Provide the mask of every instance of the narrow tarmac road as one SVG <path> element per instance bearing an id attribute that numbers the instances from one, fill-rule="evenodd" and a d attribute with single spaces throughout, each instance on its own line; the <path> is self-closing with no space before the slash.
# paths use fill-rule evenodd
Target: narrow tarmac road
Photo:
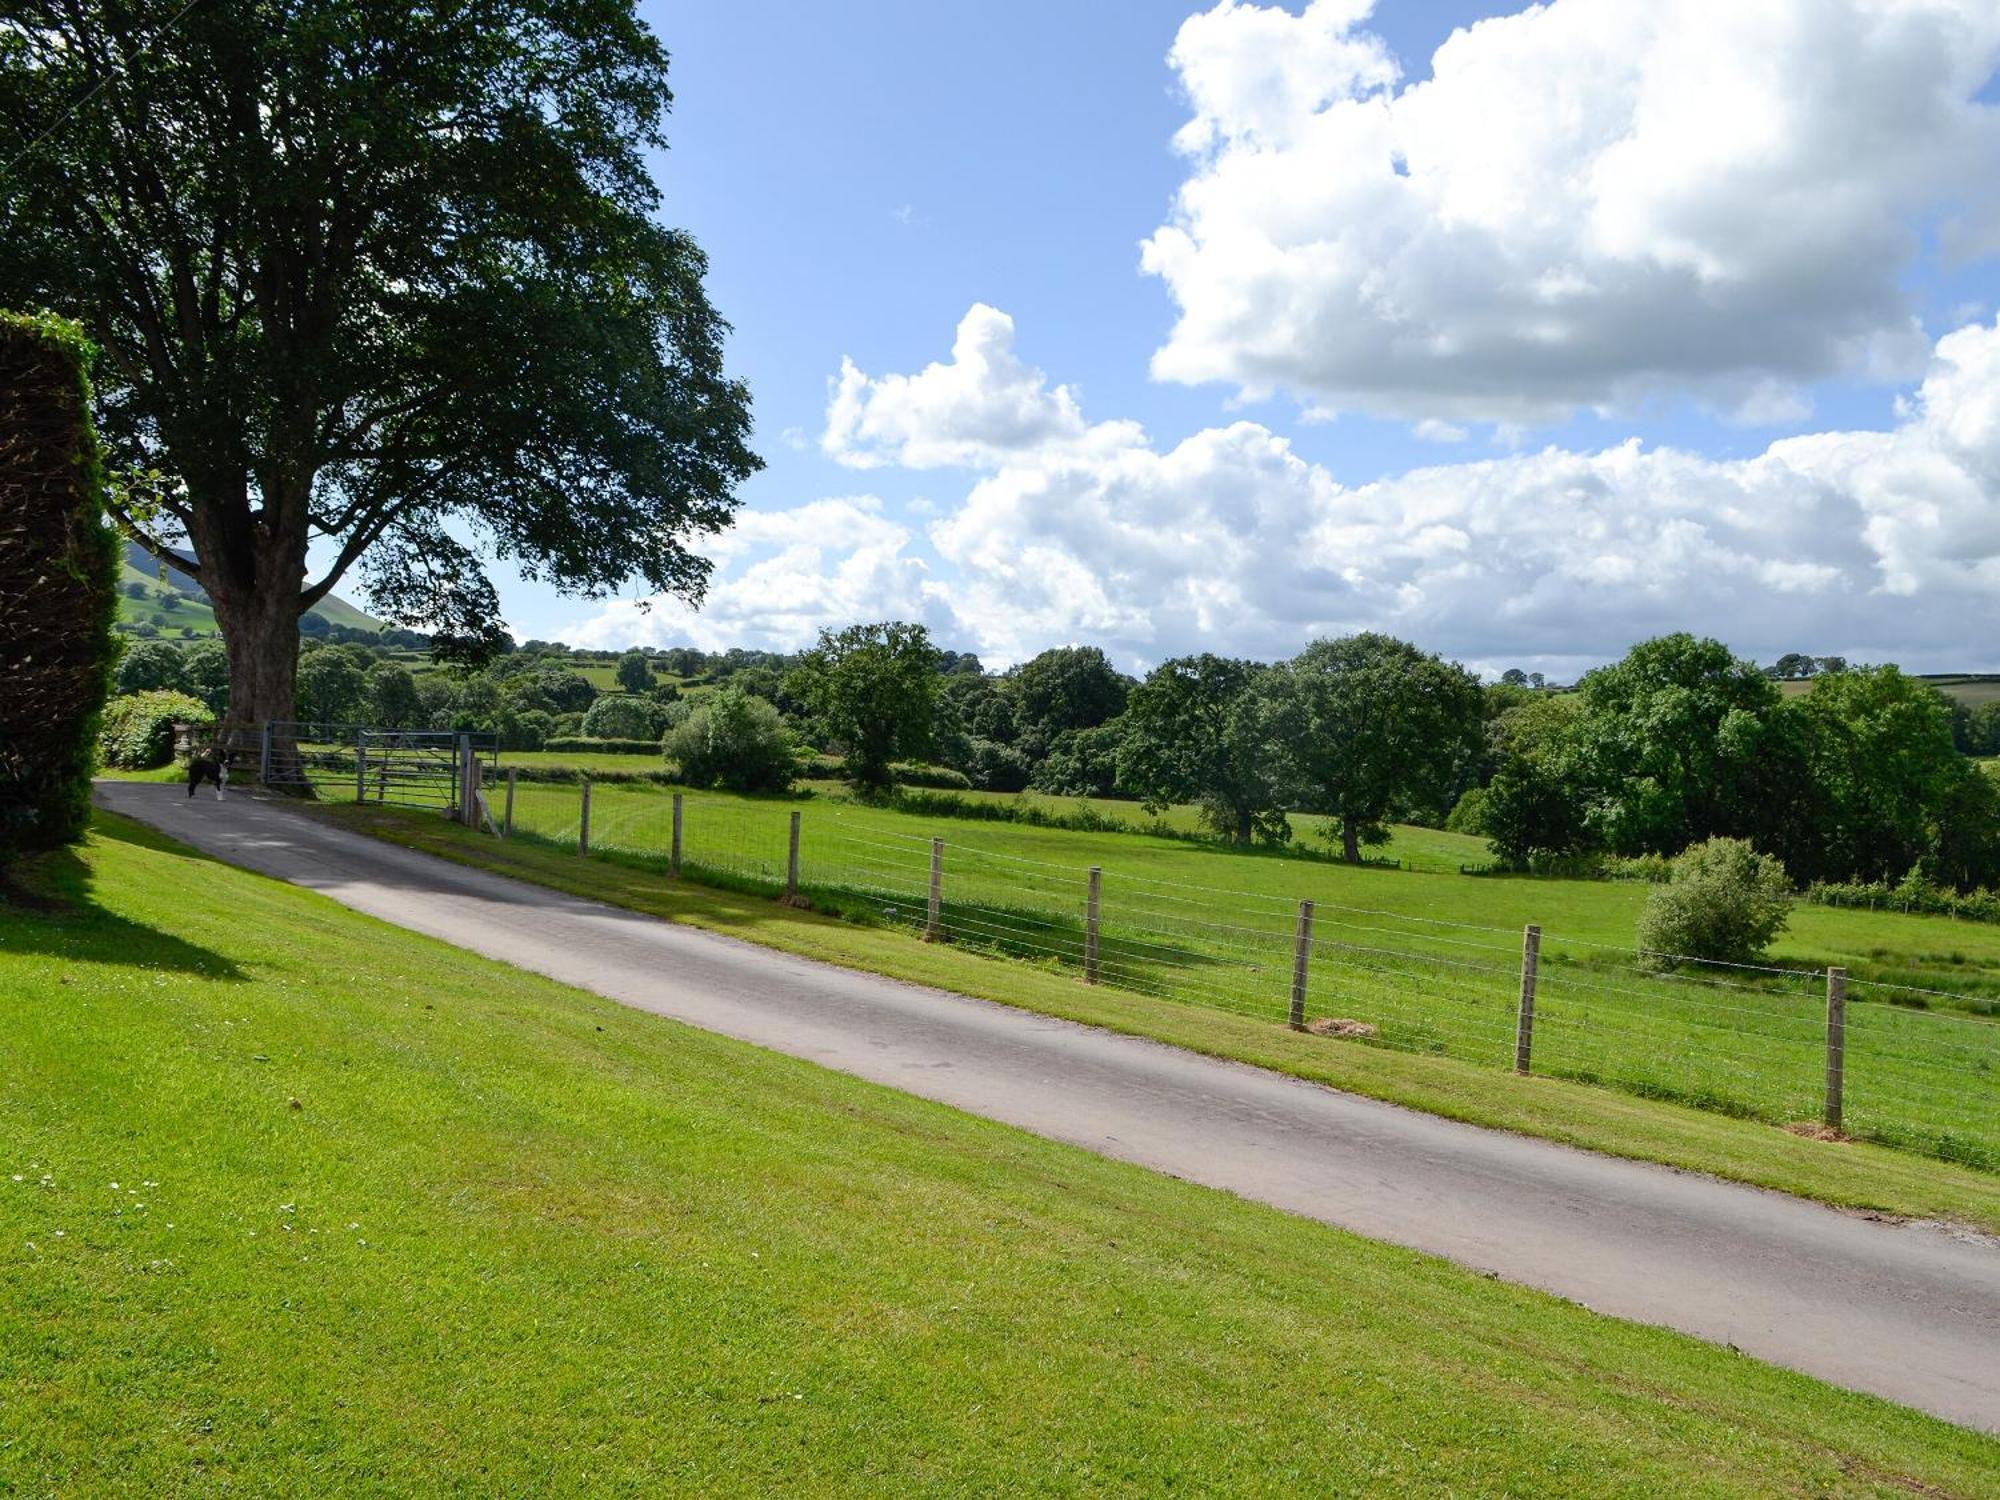
<path id="1" fill-rule="evenodd" d="M 1556 1293 L 1602 1312 L 1663 1325 L 1974 1427 L 2000 1432 L 2000 1244 L 1930 1226 L 1886 1224 L 1764 1191 L 1454 1123 L 1259 1070 L 998 1005 L 827 966 L 491 875 L 375 841 L 246 795 L 189 800 L 177 786 L 100 783 L 97 800 L 226 861 L 324 893 L 356 910 L 628 1004 L 1112 1156 Z"/>

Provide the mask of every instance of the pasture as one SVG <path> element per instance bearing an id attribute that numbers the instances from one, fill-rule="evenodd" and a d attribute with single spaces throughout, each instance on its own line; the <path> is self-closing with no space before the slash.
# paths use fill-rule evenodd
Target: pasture
<path id="1" fill-rule="evenodd" d="M 1514 1065 L 1523 926 L 1542 928 L 1532 1071 L 1785 1126 L 1817 1121 L 1824 1105 L 1827 965 L 1850 971 L 1845 1037 L 1845 1129 L 1855 1136 L 1989 1169 L 2000 1169 L 2000 927 L 1945 918 L 1798 906 L 1765 971 L 1689 966 L 1659 974 L 1636 963 L 1633 932 L 1648 889 L 1640 884 L 1457 874 L 1457 836 L 1398 830 L 1413 869 L 1360 868 L 1127 833 L 1085 833 L 1015 824 L 931 819 L 844 799 L 757 799 L 702 793 L 684 799 L 683 869 L 687 876 L 777 893 L 786 877 L 789 814 L 801 812 L 801 892 L 817 907 L 868 922 L 920 929 L 926 922 L 932 838 L 942 839 L 940 935 L 962 946 L 1077 975 L 1087 966 L 1088 870 L 1100 869 L 1096 971 L 1101 982 L 1171 1001 L 1282 1023 L 1290 1006 L 1300 901 L 1315 902 L 1304 1005 L 1308 1019 L 1360 1022 L 1366 1044 L 1505 1068 Z M 604 784 L 592 788 L 591 849 L 660 867 L 671 847 L 671 797 L 663 788 Z M 579 841 L 580 789 L 521 783 L 516 789 L 515 834 L 562 849 Z"/>

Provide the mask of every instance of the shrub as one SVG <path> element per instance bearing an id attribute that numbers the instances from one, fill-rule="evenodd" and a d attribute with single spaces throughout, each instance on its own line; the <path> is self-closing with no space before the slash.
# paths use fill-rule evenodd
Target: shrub
<path id="1" fill-rule="evenodd" d="M 541 710 L 527 710 L 514 716 L 511 735 L 503 742 L 502 749 L 528 751 L 539 751 L 545 748 L 552 734 L 553 717 Z"/>
<path id="2" fill-rule="evenodd" d="M 663 746 L 667 757 L 678 764 L 681 777 L 688 785 L 700 787 L 721 786 L 736 791 L 771 791 L 788 789 L 797 773 L 798 750 L 777 709 L 767 701 L 728 685 L 705 697 L 684 722 L 668 732 Z"/>
<path id="3" fill-rule="evenodd" d="M 57 847 L 80 836 L 87 817 L 94 744 L 114 658 L 111 629 L 116 603 L 118 545 L 104 518 L 103 479 L 97 439 L 91 426 L 88 372 L 93 351 L 76 325 L 59 319 L 0 316 L 0 684 L 0 867 L 17 854 Z"/>
<path id="4" fill-rule="evenodd" d="M 149 769 L 167 765 L 173 756 L 173 725 L 178 722 L 206 723 L 211 717 L 202 700 L 172 690 L 157 690 L 115 698 L 103 714 L 100 736 L 100 757 L 105 766 L 124 769 Z"/>
<path id="5" fill-rule="evenodd" d="M 1027 787 L 1032 771 L 1031 764 L 1025 755 L 1013 746 L 983 738 L 973 738 L 966 770 L 976 786 L 984 790 L 1018 793 Z"/>
<path id="6" fill-rule="evenodd" d="M 659 706 L 638 697 L 627 695 L 610 695 L 598 699 L 585 714 L 582 724 L 582 735 L 589 738 L 640 741 L 646 741 L 656 750 L 662 726 Z"/>
<path id="7" fill-rule="evenodd" d="M 948 767 L 908 763 L 895 763 L 890 769 L 893 780 L 898 784 L 919 788 L 952 791 L 973 790 L 973 782 L 963 773 Z"/>
<path id="8" fill-rule="evenodd" d="M 1787 921 L 1793 894 L 1781 863 L 1756 851 L 1746 840 L 1713 838 L 1689 847 L 1673 860 L 1672 880 L 1652 891 L 1639 921 L 1638 942 L 1642 959 L 1649 967 L 1668 969 L 1684 958 L 1734 963 L 1756 962 Z"/>
<path id="9" fill-rule="evenodd" d="M 1487 832 L 1486 821 L 1488 794 L 1485 788 L 1476 786 L 1468 789 L 1460 796 L 1444 823 L 1444 828 L 1451 832 L 1481 836 Z"/>

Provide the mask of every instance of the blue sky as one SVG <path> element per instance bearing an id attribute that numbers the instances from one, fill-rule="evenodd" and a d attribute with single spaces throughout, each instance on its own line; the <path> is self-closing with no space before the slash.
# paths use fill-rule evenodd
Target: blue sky
<path id="1" fill-rule="evenodd" d="M 742 493 L 758 522 L 721 552 L 718 583 L 741 582 L 700 617 L 568 599 L 500 571 L 504 609 L 519 636 L 788 645 L 845 610 L 924 615 L 942 642 L 1005 660 L 1065 639 L 1099 639 L 1134 668 L 1187 648 L 1278 655 L 1327 630 L 1379 626 L 1481 665 L 1575 666 L 1661 627 L 1710 629 L 1749 653 L 1840 649 L 1923 667 L 2000 667 L 1978 611 L 2000 598 L 1993 475 L 1963 453 L 1941 533 L 1929 499 L 1880 498 L 1932 458 L 1871 452 L 1861 473 L 1823 444 L 1780 493 L 1759 488 L 1773 441 L 1920 427 L 1926 390 L 1984 412 L 1984 345 L 1941 370 L 1936 339 L 1993 325 L 1992 191 L 1956 170 L 1909 191 L 1898 150 L 1932 160 L 1989 146 L 1995 36 L 1977 6 L 1915 0 L 1907 46 L 1862 42 L 1780 0 L 1740 45 L 1848 70 L 1844 97 L 1877 90 L 1886 122 L 1857 146 L 1817 154 L 1786 132 L 1824 131 L 1809 94 L 1753 76 L 1733 106 L 1757 193 L 1851 206 L 1825 228 L 1854 253 L 1772 246 L 1785 221 L 1730 238 L 1756 204 L 1619 185 L 1674 179 L 1671 143 L 1604 177 L 1594 205 L 1545 208 L 1532 185 L 1565 170 L 1562 141 L 1489 164 L 1454 118 L 1485 116 L 1503 143 L 1535 134 L 1477 67 L 1425 92 L 1437 48 L 1502 5 L 1326 0 L 1311 12 L 1237 7 L 1196 37 L 1189 3 L 654 3 L 641 8 L 673 54 L 672 148 L 656 164 L 668 220 L 691 230 L 711 256 L 710 295 L 734 327 L 729 363 L 752 387 L 764 471 Z M 1396 95 L 1410 96 L 1398 175 L 1508 193 L 1516 217 L 1550 217 L 1532 241 L 1501 225 L 1489 253 L 1593 283 L 1589 311 L 1536 339 L 1594 349 L 1571 371 L 1519 336 L 1519 305 L 1483 306 L 1478 259 L 1412 274 L 1461 223 L 1450 206 L 1387 229 L 1342 223 L 1380 184 L 1318 202 Z M 950 358 L 955 329 L 977 303 L 1008 315 L 1018 399 L 1045 405 L 1060 386 L 1083 424 L 1138 423 L 1103 461 L 997 445 L 933 401 L 911 418 L 893 381 Z M 1591 97 L 1592 45 L 1675 64 L 1675 38 L 1635 2 L 1629 40 L 1506 23 L 1459 40 L 1461 56 L 1582 81 L 1567 130 L 1637 131 L 1675 97 Z M 1731 332 L 1689 327 L 1686 350 L 1645 318 L 1660 296 L 1602 291 L 1685 236 L 1680 270 L 1766 288 L 1772 337 L 1747 329 L 1741 355 L 1707 357 Z M 1381 273 L 1401 275 L 1434 347 L 1409 374 L 1373 381 L 1394 358 L 1354 329 Z M 1603 533 L 1589 557 L 1524 556 L 1548 484 L 1590 513 L 1554 508 L 1550 524 Z M 1254 534 L 1276 570 L 1267 602 L 1255 566 L 1204 578 L 1205 537 Z M 828 453 L 829 384 L 846 359 L 873 432 Z M 1142 244 L 1178 221 L 1200 247 L 1177 274 L 1142 267 Z M 861 497 L 878 544 L 867 562 L 845 559 L 836 497 Z M 1102 523 L 1068 537 L 1032 581 L 997 564 L 1089 514 Z M 1242 234 L 1287 241 L 1287 265 L 1237 286 Z M 1137 525 L 1187 552 L 1126 570 L 1115 538 Z M 1942 112 L 1901 141 L 1891 105 L 1914 91 Z M 925 458 L 917 419 L 953 431 L 964 459 Z M 1229 145 L 1191 154 L 1174 135 L 1200 114 Z M 1673 473 L 1602 460 L 1634 438 Z M 1505 318 L 1517 329 L 1452 367 L 1462 319 L 1468 350 Z M 1802 560 L 1798 536 L 1851 531 L 1841 547 Z M 1192 223 L 1175 194 L 1199 181 L 1214 195 Z M 1311 248 L 1347 238 L 1343 270 L 1325 274 Z M 1458 513 L 1437 498 L 1483 487 L 1501 496 Z M 1438 567 L 1438 548 L 1520 564 Z M 1515 398 L 1509 359 L 1551 386 Z M 1829 487 L 1843 497 L 1837 518 L 1801 498 Z M 1282 123 L 1261 102 L 1289 89 L 1299 97 Z M 1950 598 L 1955 627 L 1912 624 Z M 1177 379 L 1154 367 L 1170 342 L 1180 351 Z M 1174 449 L 1206 433 L 1226 456 Z M 1352 111 L 1336 145 L 1315 134 Z M 1582 240 L 1563 212 L 1593 215 Z M 1575 270 L 1579 242 L 1604 259 Z"/>

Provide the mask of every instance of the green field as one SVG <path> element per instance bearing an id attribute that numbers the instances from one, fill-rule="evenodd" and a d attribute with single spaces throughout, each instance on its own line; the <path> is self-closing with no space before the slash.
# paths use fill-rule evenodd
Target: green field
<path id="1" fill-rule="evenodd" d="M 1175 833 L 1209 836 L 1198 806 L 1178 803 L 1151 814 L 1137 801 L 1116 798 L 1058 797 L 1030 790 L 1017 793 L 973 790 L 942 793 L 968 803 L 1037 810 L 1053 817 L 1084 815 L 1121 824 L 1130 832 L 1150 831 L 1160 824 Z M 1494 856 L 1485 838 L 1402 824 L 1391 826 L 1389 842 L 1365 850 L 1365 859 L 1378 864 L 1398 864 L 1405 868 L 1448 872 L 1491 865 Z M 1336 848 L 1327 831 L 1327 819 L 1321 814 L 1293 813 L 1287 815 L 1293 834 L 1291 853 L 1332 856 Z M 825 797 L 849 801 L 846 783 L 830 780 L 802 782 L 804 788 Z M 508 753 L 506 763 L 526 763 L 532 758 Z"/>
<path id="2" fill-rule="evenodd" d="M 346 912 L 325 899 L 206 861 L 117 819 L 105 819 L 80 860 L 58 859 L 50 880 L 77 904 L 61 916 L 0 909 L 0 1162 L 0 1492 L 26 1494 L 1145 1493 L 1858 1495 L 1989 1493 L 2000 1444 L 1659 1330 L 1647 1329 L 641 1014 Z"/>
<path id="3" fill-rule="evenodd" d="M 1984 673 L 1948 673 L 1944 674 L 1914 674 L 1922 681 L 1970 707 L 1976 707 L 2000 698 L 2000 674 Z M 1799 697 L 1810 691 L 1812 683 L 1809 679 L 1788 679 L 1776 684 L 1785 697 Z"/>
<path id="4" fill-rule="evenodd" d="M 1141 993 L 1278 1022 L 1289 1007 L 1298 901 L 1316 902 L 1306 1014 L 1359 1021 L 1378 1029 L 1372 1044 L 1506 1068 L 1513 1064 L 1522 926 L 1543 927 L 1533 1060 L 1535 1071 L 1780 1124 L 1814 1121 L 1822 1109 L 1826 964 L 1844 965 L 1852 974 L 1846 1033 L 1846 1129 L 1864 1138 L 1996 1170 L 2000 1162 L 2000 928 L 1942 918 L 1800 906 L 1771 958 L 1788 973 L 1715 970 L 1658 975 L 1638 968 L 1631 951 L 1644 885 L 1451 874 L 1454 836 L 1412 831 L 1409 853 L 1428 852 L 1429 870 L 1362 869 L 1124 833 L 1088 834 L 1014 824 L 935 820 L 849 801 L 792 802 L 696 794 L 686 800 L 684 857 L 689 873 L 775 891 L 784 877 L 788 814 L 802 811 L 801 879 L 814 904 L 866 920 L 911 926 L 924 920 L 931 837 L 944 838 L 944 925 L 953 941 L 1074 974 L 1083 961 L 1087 868 L 1101 867 L 1100 978 Z M 670 796 L 659 788 L 600 785 L 593 790 L 592 849 L 658 860 L 671 844 Z M 522 783 L 517 791 L 515 830 L 561 847 L 578 839 L 579 789 Z"/>
<path id="5" fill-rule="evenodd" d="M 178 638 L 184 630 L 192 630 L 197 637 L 214 636 L 219 632 L 212 609 L 198 589 L 177 587 L 160 581 L 156 566 L 148 558 L 144 568 L 134 565 L 132 544 L 128 544 L 119 566 L 118 626 L 126 629 L 142 623 L 155 625 L 167 638 Z M 332 594 L 318 602 L 309 613 L 327 620 L 330 624 L 370 631 L 383 629 L 383 622 Z M 132 599 L 123 590 L 135 582 L 149 591 L 144 599 Z"/>

